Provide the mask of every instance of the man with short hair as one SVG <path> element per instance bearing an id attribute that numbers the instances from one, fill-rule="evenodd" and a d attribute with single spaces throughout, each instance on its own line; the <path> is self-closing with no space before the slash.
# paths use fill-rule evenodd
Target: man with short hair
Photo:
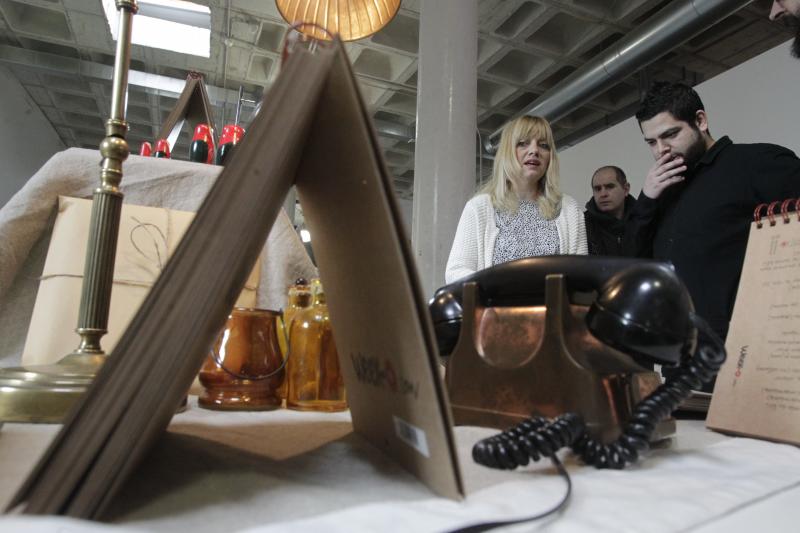
<path id="1" fill-rule="evenodd" d="M 587 202 L 584 214 L 590 255 L 624 256 L 624 235 L 625 225 L 635 201 L 629 193 L 630 185 L 623 170 L 616 166 L 609 165 L 597 169 L 592 176 L 591 183 L 593 197 Z"/>
<path id="2" fill-rule="evenodd" d="M 774 0 L 772 6 L 769 18 L 774 21 L 786 17 L 791 20 L 796 32 L 795 38 L 792 45 L 792 55 L 800 60 L 800 0 Z"/>
<path id="3" fill-rule="evenodd" d="M 705 109 L 697 93 L 687 85 L 662 82 L 653 85 L 645 97 L 636 116 L 645 140 L 652 152 L 655 163 L 648 173 L 641 193 L 632 212 L 626 238 L 636 255 L 671 261 L 690 292 L 696 310 L 724 340 L 727 333 L 744 257 L 753 210 L 757 204 L 800 196 L 800 160 L 791 150 L 772 144 L 734 144 L 727 136 L 716 140 L 711 135 Z"/>

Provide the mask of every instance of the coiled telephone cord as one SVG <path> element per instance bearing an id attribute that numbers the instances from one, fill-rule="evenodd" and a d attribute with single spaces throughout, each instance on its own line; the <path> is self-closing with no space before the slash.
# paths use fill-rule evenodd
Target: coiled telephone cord
<path id="1" fill-rule="evenodd" d="M 710 342 L 701 344 L 693 357 L 683 363 L 674 377 L 660 386 L 650 395 L 637 405 L 618 439 L 608 445 L 589 437 L 584 420 L 576 413 L 567 413 L 552 420 L 536 416 L 495 436 L 479 441 L 472 449 L 473 459 L 478 463 L 491 468 L 512 469 L 529 464 L 529 460 L 537 461 L 542 457 L 552 457 L 561 449 L 568 446 L 587 464 L 600 468 L 621 469 L 638 459 L 640 453 L 648 449 L 650 438 L 659 422 L 668 417 L 691 393 L 692 389 L 699 389 L 716 375 L 726 358 L 724 344 L 703 319 L 692 313 L 691 319 L 693 324 Z"/>

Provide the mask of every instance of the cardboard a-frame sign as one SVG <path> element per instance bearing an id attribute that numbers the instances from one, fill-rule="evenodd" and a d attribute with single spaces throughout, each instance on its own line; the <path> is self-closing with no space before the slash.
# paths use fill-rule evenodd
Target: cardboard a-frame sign
<path id="1" fill-rule="evenodd" d="M 444 386 L 439 377 L 433 330 L 377 139 L 342 46 L 337 42 L 313 55 L 301 50 L 290 57 L 234 158 L 225 167 L 169 262 L 82 401 L 70 412 L 59 435 L 9 505 L 29 514 L 62 514 L 85 518 L 97 518 L 156 437 L 164 431 L 204 360 L 208 350 L 249 274 L 290 186 L 296 184 L 310 230 L 315 238 L 315 250 L 326 291 L 355 429 L 442 496 L 457 498 L 463 494 Z"/>
<path id="2" fill-rule="evenodd" d="M 160 129 L 157 139 L 167 139 L 170 149 L 173 150 L 185 121 L 188 120 L 192 128 L 201 122 L 207 124 L 212 131 L 212 135 L 216 135 L 216 130 L 213 120 L 212 108 L 202 75 L 191 71 L 187 77 L 186 83 L 175 105 Z"/>

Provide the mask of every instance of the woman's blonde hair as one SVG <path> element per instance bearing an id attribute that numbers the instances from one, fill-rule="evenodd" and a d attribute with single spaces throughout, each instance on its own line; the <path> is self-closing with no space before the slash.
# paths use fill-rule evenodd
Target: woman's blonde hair
<path id="1" fill-rule="evenodd" d="M 516 213 L 519 201 L 513 187 L 512 176 L 517 177 L 522 173 L 522 166 L 516 158 L 516 147 L 519 142 L 534 139 L 545 142 L 550 146 L 551 154 L 550 163 L 538 185 L 539 191 L 536 202 L 542 216 L 550 221 L 560 214 L 562 194 L 560 188 L 559 163 L 552 130 L 547 120 L 541 117 L 522 116 L 506 124 L 502 132 L 498 149 L 495 158 L 491 179 L 478 192 L 488 194 L 495 209 Z"/>

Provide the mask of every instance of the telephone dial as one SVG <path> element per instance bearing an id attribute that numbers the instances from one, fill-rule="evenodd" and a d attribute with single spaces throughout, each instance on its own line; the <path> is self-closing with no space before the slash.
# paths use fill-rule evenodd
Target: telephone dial
<path id="1" fill-rule="evenodd" d="M 674 420 L 668 418 L 683 400 L 715 376 L 725 359 L 724 344 L 695 312 L 688 292 L 669 264 L 635 259 L 588 256 L 553 256 L 523 259 L 490 267 L 439 289 L 429 304 L 441 356 L 446 360 L 446 379 L 455 423 L 502 428 L 515 424 L 512 428 L 476 444 L 472 451 L 475 461 L 494 468 L 512 469 L 568 446 L 588 464 L 601 468 L 622 468 L 635 461 L 651 442 L 674 433 Z M 680 369 L 664 384 L 652 370 L 652 363 Z"/>

